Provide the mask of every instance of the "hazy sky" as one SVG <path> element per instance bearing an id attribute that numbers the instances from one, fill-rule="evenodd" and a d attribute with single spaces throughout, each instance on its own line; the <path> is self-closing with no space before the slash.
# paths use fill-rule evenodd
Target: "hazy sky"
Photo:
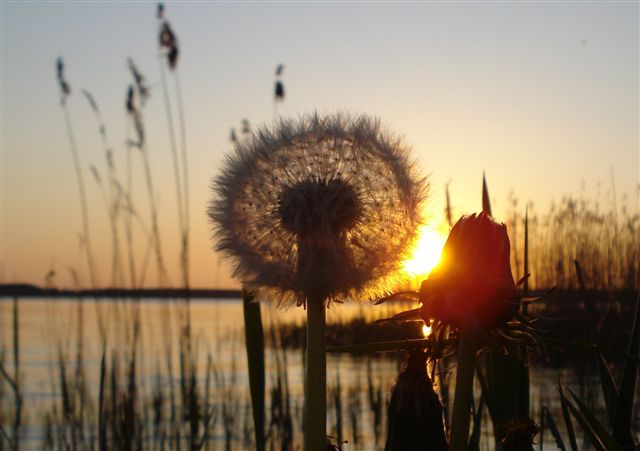
<path id="1" fill-rule="evenodd" d="M 178 71 L 182 87 L 187 126 L 190 170 L 193 286 L 202 287 L 233 284 L 212 251 L 205 211 L 211 178 L 218 172 L 223 155 L 231 150 L 228 131 L 246 116 L 254 125 L 272 122 L 274 70 L 278 63 L 286 64 L 284 79 L 287 97 L 279 112 L 284 116 L 341 110 L 374 114 L 409 143 L 432 187 L 428 211 L 437 221 L 442 214 L 445 184 L 449 181 L 452 199 L 457 215 L 479 210 L 482 171 L 487 173 L 496 216 L 504 214 L 510 190 L 521 202 L 533 201 L 539 213 L 566 194 L 580 194 L 583 184 L 588 195 L 610 190 L 613 171 L 617 192 L 630 194 L 632 208 L 637 208 L 639 101 L 639 2 L 628 2 L 518 2 L 354 3 L 184 2 L 167 4 L 167 16 L 178 37 L 181 52 Z M 55 269 L 58 286 L 71 285 L 70 268 L 78 272 L 83 283 L 89 283 L 78 235 L 82 229 L 77 188 L 54 69 L 55 58 L 63 55 L 72 94 L 68 102 L 88 192 L 91 229 L 102 283 L 109 283 L 111 243 L 106 210 L 88 166 L 105 171 L 105 160 L 94 117 L 80 89 L 90 90 L 102 110 L 119 174 L 125 173 L 127 120 L 124 108 L 125 94 L 131 79 L 125 59 L 132 56 L 153 89 L 145 113 L 151 163 L 159 206 L 163 245 L 173 284 L 177 282 L 178 235 L 171 156 L 160 87 L 155 2 L 1 2 L 1 136 L 0 275 L 3 282 L 42 283 L 48 270 Z M 132 155 L 136 177 L 134 199 L 144 221 L 149 222 L 139 153 Z M 139 235 L 136 258 L 141 262 L 147 242 Z M 155 271 L 150 266 L 148 283 L 154 285 Z"/>

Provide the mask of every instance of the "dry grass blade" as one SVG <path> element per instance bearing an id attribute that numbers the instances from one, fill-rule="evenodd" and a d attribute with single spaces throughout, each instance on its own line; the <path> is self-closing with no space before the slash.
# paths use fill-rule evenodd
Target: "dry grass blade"
<path id="1" fill-rule="evenodd" d="M 601 384 L 605 401 L 606 408 L 610 424 L 614 424 L 615 416 L 616 404 L 618 396 L 618 389 L 608 364 L 601 352 L 596 353 L 600 375 Z"/>
<path id="2" fill-rule="evenodd" d="M 576 408 L 572 402 L 567 400 L 567 406 L 578 421 L 594 446 L 601 451 L 616 451 L 621 450 L 620 446 L 582 401 L 569 389 L 568 390 L 577 406 Z"/>

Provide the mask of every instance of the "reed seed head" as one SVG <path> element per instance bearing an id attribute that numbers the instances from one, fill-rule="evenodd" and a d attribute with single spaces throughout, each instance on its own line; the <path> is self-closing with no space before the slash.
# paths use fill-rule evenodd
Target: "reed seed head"
<path id="1" fill-rule="evenodd" d="M 65 69 L 64 62 L 61 56 L 56 61 L 56 74 L 61 93 L 61 103 L 65 104 L 64 103 L 71 92 L 70 86 L 65 77 L 65 72 L 64 74 Z"/>
<path id="2" fill-rule="evenodd" d="M 179 54 L 177 38 L 170 25 L 168 21 L 164 20 L 161 26 L 159 38 L 160 43 L 160 47 L 166 49 L 167 61 L 170 69 L 173 70 L 176 68 Z"/>

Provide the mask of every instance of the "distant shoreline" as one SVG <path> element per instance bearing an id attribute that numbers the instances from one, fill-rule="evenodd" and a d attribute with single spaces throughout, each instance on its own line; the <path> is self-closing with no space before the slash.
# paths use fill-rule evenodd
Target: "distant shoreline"
<path id="1" fill-rule="evenodd" d="M 15 297 L 21 297 L 76 298 L 148 298 L 181 299 L 188 297 L 192 299 L 202 299 L 241 298 L 242 294 L 241 290 L 233 289 L 195 289 L 187 290 L 179 288 L 164 288 L 128 289 L 114 288 L 75 290 L 48 288 L 42 288 L 34 285 L 26 284 L 2 284 L 0 287 L 0 298 Z"/>

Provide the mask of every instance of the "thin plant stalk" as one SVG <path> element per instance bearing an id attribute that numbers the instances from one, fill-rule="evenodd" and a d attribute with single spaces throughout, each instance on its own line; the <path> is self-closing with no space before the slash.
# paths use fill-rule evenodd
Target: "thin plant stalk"
<path id="1" fill-rule="evenodd" d="M 158 274 L 158 282 L 160 286 L 165 286 L 167 282 L 168 278 L 162 254 L 162 249 L 160 239 L 157 210 L 149 161 L 147 149 L 144 145 L 140 150 L 142 154 L 145 178 L 150 204 L 152 225 L 152 236 L 154 240 L 153 245 L 156 254 Z"/>
<path id="2" fill-rule="evenodd" d="M 130 278 L 131 288 L 136 289 L 136 273 L 135 258 L 133 248 L 132 219 L 133 213 L 129 207 L 125 216 L 125 236 L 126 234 Z M 126 194 L 129 201 L 132 197 L 132 146 L 127 138 L 126 178 Z M 129 133 L 129 123 L 127 120 L 127 136 Z"/>
<path id="3" fill-rule="evenodd" d="M 13 305 L 13 343 L 14 347 L 13 351 L 14 365 L 14 371 L 13 384 L 15 400 L 15 412 L 13 432 L 13 443 L 15 449 L 19 449 L 20 434 L 22 414 L 22 409 L 23 399 L 20 387 L 20 360 L 19 355 L 20 351 L 19 336 L 19 313 L 18 298 L 14 296 Z"/>
<path id="4" fill-rule="evenodd" d="M 528 205 L 525 211 L 524 236 L 524 275 L 523 290 L 526 295 L 529 291 L 529 230 L 528 209 Z M 523 314 L 527 315 L 528 304 L 527 306 L 526 302 L 523 306 Z"/>
<path id="5" fill-rule="evenodd" d="M 126 105 L 127 110 L 130 115 L 137 134 L 137 140 L 132 145 L 138 148 L 142 154 L 145 177 L 149 200 L 151 217 L 151 229 L 154 240 L 153 246 L 156 256 L 158 275 L 158 284 L 162 287 L 166 285 L 169 280 L 164 263 L 158 223 L 157 206 L 155 199 L 148 154 L 148 150 L 146 144 L 143 118 L 142 111 L 135 106 L 133 86 L 129 86 Z"/>
<path id="6" fill-rule="evenodd" d="M 190 261 L 189 257 L 190 253 L 189 244 L 190 227 L 189 212 L 189 177 L 187 153 L 187 148 L 186 129 L 181 88 L 177 67 L 174 73 L 175 88 L 177 99 L 177 106 L 180 130 L 181 146 L 183 194 L 183 201 L 184 227 L 182 239 L 182 260 L 184 275 L 183 274 L 185 287 L 188 291 L 190 284 Z"/>
<path id="7" fill-rule="evenodd" d="M 326 451 L 326 344 L 325 340 L 326 312 L 324 301 L 320 299 L 310 299 L 307 303 L 307 343 L 305 389 L 305 424 L 304 451 Z"/>
<path id="8" fill-rule="evenodd" d="M 106 162 L 108 173 L 107 205 L 106 206 L 109 218 L 112 238 L 111 285 L 114 287 L 119 286 L 123 283 L 122 274 L 122 264 L 120 254 L 120 242 L 117 224 L 119 209 L 119 203 L 116 196 L 115 186 L 117 179 L 116 169 L 113 160 L 112 152 L 109 145 L 106 129 L 100 110 L 93 96 L 87 90 L 83 90 L 83 93 L 87 99 L 95 116 Z"/>
<path id="9" fill-rule="evenodd" d="M 81 210 L 83 226 L 83 234 L 84 244 L 89 272 L 92 288 L 97 288 L 97 276 L 93 258 L 89 225 L 85 186 L 82 174 L 78 151 L 72 126 L 67 106 L 64 100 L 62 106 L 64 118 L 74 165 L 80 198 Z"/>
<path id="10" fill-rule="evenodd" d="M 183 181 L 180 171 L 180 163 L 178 153 L 174 124 L 173 111 L 170 100 L 164 64 L 164 53 L 160 50 L 159 58 L 161 81 L 167 124 L 173 164 L 175 185 L 176 189 L 176 196 L 178 212 L 178 221 L 181 237 L 181 263 L 183 282 L 183 287 L 188 288 L 189 284 L 188 270 L 186 261 L 188 253 L 187 252 L 188 239 L 186 231 L 184 200 L 185 192 L 187 181 Z M 185 166 L 186 158 L 186 151 L 183 146 L 183 166 Z M 183 173 L 186 176 L 187 170 L 183 167 Z"/>
<path id="11" fill-rule="evenodd" d="M 476 354 L 480 346 L 480 336 L 479 331 L 472 329 L 464 329 L 460 331 L 460 335 L 457 355 L 458 363 L 456 374 L 455 395 L 452 416 L 452 422 L 450 442 L 450 451 L 466 451 L 468 447 L 469 429 L 471 408 L 473 401 L 473 383 L 475 368 Z"/>

